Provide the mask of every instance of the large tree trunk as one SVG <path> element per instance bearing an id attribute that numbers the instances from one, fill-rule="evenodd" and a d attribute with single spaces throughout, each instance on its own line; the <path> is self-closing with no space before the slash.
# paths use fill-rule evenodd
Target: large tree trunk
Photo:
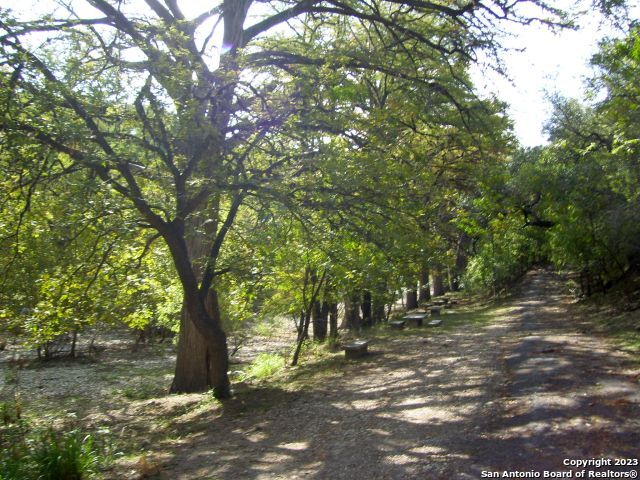
<path id="1" fill-rule="evenodd" d="M 175 374 L 171 388 L 171 392 L 197 392 L 212 388 L 217 399 L 231 397 L 231 390 L 227 372 L 228 368 L 228 350 L 226 336 L 222 328 L 220 310 L 217 295 L 212 283 L 217 258 L 227 232 L 234 219 L 242 197 L 238 194 L 234 199 L 226 220 L 220 225 L 216 215 L 220 213 L 220 196 L 215 196 L 196 214 L 189 218 L 182 231 L 170 232 L 171 226 L 161 231 L 170 249 L 184 289 L 184 305 L 182 313 Z M 187 131 L 195 137 L 184 143 L 185 156 L 200 155 L 211 160 L 204 165 L 204 172 L 209 176 L 215 176 L 223 158 L 224 146 L 220 143 L 209 140 L 211 133 L 208 129 L 200 130 L 201 126 L 210 123 L 218 133 L 225 131 L 229 124 L 237 75 L 237 54 L 242 42 L 243 26 L 251 0 L 225 0 L 220 7 L 224 26 L 223 44 L 230 48 L 220 57 L 220 71 L 229 75 L 224 79 L 225 87 L 216 98 L 216 108 L 210 108 L 208 114 L 205 101 L 194 113 L 192 128 Z M 214 89 L 210 88 L 209 78 L 196 88 L 203 96 Z M 201 281 L 207 288 L 197 287 Z M 203 146 L 207 146 L 207 152 L 200 151 Z"/>
<path id="2" fill-rule="evenodd" d="M 214 287 L 208 288 L 206 294 L 200 291 L 199 283 L 203 278 L 206 268 L 206 260 L 211 250 L 212 239 L 218 234 L 218 222 L 205 222 L 206 215 L 192 217 L 187 227 L 190 232 L 202 232 L 199 234 L 191 233 L 186 242 L 179 232 L 168 231 L 165 237 L 184 288 L 184 299 L 181 320 L 174 378 L 170 389 L 171 393 L 186 393 L 206 391 L 212 389 L 215 397 L 221 399 L 231 397 L 231 390 L 228 375 L 228 350 L 226 336 L 222 328 L 219 301 Z M 219 198 L 214 198 L 209 205 L 209 213 L 219 211 Z"/>
<path id="3" fill-rule="evenodd" d="M 228 351 L 225 333 L 220 329 L 217 337 L 208 339 L 197 329 L 186 308 L 182 309 L 181 322 L 175 373 L 170 392 L 175 393 L 200 392 L 212 389 L 216 398 L 228 398 L 231 394 L 230 385 L 227 374 L 228 368 Z M 206 311 L 214 322 L 219 323 L 220 319 L 220 314 L 216 291 L 210 290 L 205 303 Z"/>

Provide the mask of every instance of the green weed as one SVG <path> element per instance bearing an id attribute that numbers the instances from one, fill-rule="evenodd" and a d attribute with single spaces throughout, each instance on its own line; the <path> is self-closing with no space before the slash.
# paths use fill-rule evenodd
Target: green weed
<path id="1" fill-rule="evenodd" d="M 634 356 L 636 361 L 640 361 L 640 323 L 637 312 L 624 312 L 626 313 L 616 315 L 608 314 L 598 314 L 594 315 L 595 320 L 599 330 L 611 335 L 618 344 L 626 351 Z"/>
<path id="2" fill-rule="evenodd" d="M 77 431 L 60 434 L 49 428 L 41 437 L 31 455 L 36 475 L 39 480 L 80 480 L 86 478 L 98 468 L 99 456 L 94 446 L 92 437 L 88 435 L 83 436 Z"/>
<path id="3" fill-rule="evenodd" d="M 97 472 L 100 463 L 104 463 L 91 435 L 84 435 L 75 430 L 63 433 L 50 429 L 43 431 L 35 431 L 26 421 L 20 421 L 0 429 L 0 480 L 82 480 L 90 478 Z"/>
<path id="4" fill-rule="evenodd" d="M 285 365 L 283 357 L 279 355 L 270 353 L 260 353 L 245 371 L 245 377 L 258 380 L 263 380 L 274 376 L 283 369 Z"/>
<path id="5" fill-rule="evenodd" d="M 137 385 L 127 385 L 121 389 L 117 390 L 117 393 L 130 400 L 144 400 L 157 397 L 163 394 L 164 390 L 156 385 L 149 383 Z"/>
<path id="6" fill-rule="evenodd" d="M 0 416 L 2 420 L 2 424 L 5 426 L 12 424 L 21 419 L 21 415 L 22 405 L 21 400 L 19 394 L 15 394 L 13 401 L 0 401 Z"/>

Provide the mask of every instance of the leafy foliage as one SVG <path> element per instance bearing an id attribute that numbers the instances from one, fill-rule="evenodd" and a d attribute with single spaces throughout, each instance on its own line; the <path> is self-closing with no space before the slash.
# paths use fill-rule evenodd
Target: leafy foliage
<path id="1" fill-rule="evenodd" d="M 632 24 L 625 39 L 602 41 L 600 52 L 592 59 L 599 72 L 590 82 L 592 95 L 600 94 L 602 100 L 593 105 L 585 105 L 576 100 L 553 98 L 554 112 L 547 126 L 551 142 L 549 146 L 518 153 L 511 159 L 509 171 L 490 184 L 483 201 L 485 208 L 484 220 L 476 223 L 485 232 L 478 256 L 473 258 L 467 278 L 472 282 L 502 284 L 510 280 L 510 270 L 518 271 L 535 260 L 552 262 L 558 266 L 580 272 L 583 294 L 605 290 L 628 272 L 639 267 L 640 247 L 637 241 L 640 230 L 640 214 L 637 207 L 640 174 L 638 158 L 638 117 L 640 97 L 635 77 L 640 66 L 638 26 Z"/>
<path id="2" fill-rule="evenodd" d="M 186 325 L 193 325 L 207 347 L 199 360 L 211 376 L 185 388 L 214 388 L 219 396 L 229 396 L 225 328 L 246 323 L 258 305 L 274 304 L 278 313 L 312 308 L 305 280 L 312 276 L 329 280 L 321 296 L 335 300 L 365 290 L 386 302 L 399 287 L 414 285 L 425 265 L 462 270 L 464 236 L 454 220 L 480 194 L 476 180 L 488 164 L 501 163 L 510 145 L 501 103 L 478 100 L 466 70 L 481 51 L 490 57 L 498 52 L 496 31 L 504 21 L 568 25 L 564 12 L 540 0 L 528 1 L 528 14 L 518 4 L 494 1 L 447 4 L 393 1 L 276 1 L 226 0 L 200 16 L 188 18 L 175 2 L 147 2 L 147 7 L 93 0 L 88 2 L 97 18 L 83 16 L 84 2 L 66 2 L 58 13 L 26 20 L 4 11 L 0 15 L 0 141 L 10 180 L 2 186 L 22 214 L 15 224 L 1 226 L 3 240 L 16 253 L 43 251 L 45 228 L 75 232 L 74 241 L 49 250 L 52 256 L 20 255 L 8 258 L 12 282 L 23 283 L 4 314 L 28 327 L 35 344 L 47 343 L 64 331 L 77 331 L 97 321 L 121 320 L 139 327 L 158 318 L 165 322 L 182 306 Z M 210 43 L 220 28 L 222 43 L 215 48 Z M 281 250 L 270 238 L 292 243 Z M 179 350 L 179 360 L 193 353 Z"/>
<path id="3" fill-rule="evenodd" d="M 171 286 L 171 269 L 165 252 L 155 246 L 145 247 L 144 239 L 135 230 L 135 217 L 107 192 L 101 191 L 96 181 L 79 172 L 49 180 L 46 185 L 35 185 L 29 178 L 28 164 L 21 167 L 12 152 L 5 149 L 1 166 L 8 177 L 3 205 L 1 264 L 4 270 L 0 293 L 3 307 L 1 317 L 31 345 L 45 348 L 62 335 L 72 332 L 79 332 L 97 323 L 122 324 L 135 328 L 142 328 L 151 322 L 174 328 L 180 307 L 180 292 Z M 12 177 L 22 179 L 13 190 L 9 186 Z"/>
<path id="4" fill-rule="evenodd" d="M 35 430 L 23 420 L 15 424 L 5 425 L 0 432 L 0 480 L 25 480 L 36 479 L 59 480 L 79 480 L 94 478 L 93 474 L 97 472 L 102 459 L 90 435 L 83 435 L 79 431 L 59 432 L 50 429 L 43 431 Z"/>

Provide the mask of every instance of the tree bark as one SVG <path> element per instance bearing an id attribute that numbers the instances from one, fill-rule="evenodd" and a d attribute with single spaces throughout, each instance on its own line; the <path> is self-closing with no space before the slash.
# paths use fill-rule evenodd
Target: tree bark
<path id="1" fill-rule="evenodd" d="M 386 305 L 387 301 L 388 289 L 386 281 L 380 280 L 376 285 L 372 295 L 372 321 L 373 325 L 385 321 L 386 317 Z"/>
<path id="2" fill-rule="evenodd" d="M 329 313 L 329 337 L 333 339 L 338 337 L 338 303 L 332 303 L 328 305 Z"/>
<path id="3" fill-rule="evenodd" d="M 302 295 L 305 300 L 303 313 L 301 319 L 301 327 L 298 331 L 298 336 L 296 348 L 293 355 L 291 366 L 297 366 L 303 343 L 308 337 L 308 333 L 311 322 L 312 312 L 315 306 L 318 302 L 318 296 L 326 278 L 326 269 L 323 273 L 319 280 L 315 270 L 307 266 L 305 273 L 305 277 L 303 291 L 308 293 L 309 286 L 311 289 L 311 296 L 307 301 L 307 294 Z"/>
<path id="4" fill-rule="evenodd" d="M 372 296 L 370 291 L 366 290 L 363 292 L 362 299 L 363 297 L 362 304 L 363 326 L 367 327 L 371 327 L 373 324 L 373 316 L 372 312 L 373 308 Z"/>
<path id="5" fill-rule="evenodd" d="M 452 286 L 452 291 L 459 291 L 460 277 L 466 270 L 468 263 L 468 258 L 467 253 L 472 241 L 470 237 L 464 233 L 462 233 L 459 239 L 456 252 L 456 258 L 455 269 L 453 273 Z"/>
<path id="6" fill-rule="evenodd" d="M 447 268 L 447 283 L 445 287 L 446 292 L 447 291 L 455 291 L 455 286 L 454 288 L 455 282 L 454 283 L 455 275 L 451 268 Z"/>
<path id="7" fill-rule="evenodd" d="M 216 338 L 207 338 L 199 330 L 191 319 L 188 309 L 184 307 L 181 316 L 180 334 L 174 378 L 170 389 L 171 393 L 185 393 L 206 391 L 212 388 L 215 398 L 227 398 L 231 396 L 230 383 L 227 376 L 228 366 L 228 350 L 226 336 L 221 328 Z M 216 290 L 211 289 L 208 293 L 205 303 L 205 307 L 209 316 L 216 322 L 220 322 L 220 314 Z"/>
<path id="8" fill-rule="evenodd" d="M 380 323 L 384 321 L 386 317 L 386 313 L 385 304 L 383 300 L 379 299 L 374 299 L 373 304 L 373 316 L 372 320 L 374 325 Z"/>
<path id="9" fill-rule="evenodd" d="M 328 319 L 330 311 L 329 312 L 330 305 L 326 302 L 315 301 L 312 313 L 312 319 L 314 340 L 322 342 L 326 340 Z"/>
<path id="10" fill-rule="evenodd" d="M 419 303 L 427 302 L 431 298 L 429 280 L 429 271 L 427 267 L 423 267 L 421 271 L 419 293 L 419 297 L 418 299 Z"/>
<path id="11" fill-rule="evenodd" d="M 433 296 L 441 296 L 445 294 L 444 287 L 444 281 L 442 273 L 438 270 L 432 272 L 432 282 Z"/>
<path id="12" fill-rule="evenodd" d="M 167 227 L 162 233 L 168 245 L 183 287 L 184 296 L 174 377 L 170 390 L 171 393 L 183 393 L 200 392 L 212 389 L 215 397 L 221 399 L 228 398 L 232 395 L 228 376 L 228 349 L 226 336 L 222 328 L 219 302 L 215 288 L 207 286 L 206 291 L 201 289 L 199 283 L 205 275 L 207 262 L 210 255 L 212 240 L 218 232 L 218 222 L 207 222 L 205 216 L 194 215 L 187 226 L 190 232 L 202 232 L 190 235 L 188 245 L 181 228 Z M 208 204 L 210 213 L 219 211 L 219 198 L 215 198 Z"/>
<path id="13" fill-rule="evenodd" d="M 346 328 L 351 329 L 358 329 L 361 325 L 361 321 L 359 313 L 360 307 L 360 300 L 359 295 L 353 294 L 345 299 L 345 322 Z"/>
<path id="14" fill-rule="evenodd" d="M 406 306 L 407 310 L 410 310 L 418 308 L 418 293 L 416 289 L 414 288 L 415 289 L 410 289 L 407 291 L 406 298 Z"/>
<path id="15" fill-rule="evenodd" d="M 227 232 L 234 220 L 242 199 L 242 194 L 235 194 L 229 213 L 222 225 L 217 216 L 220 212 L 220 196 L 215 194 L 187 223 L 183 218 L 181 227 L 169 226 L 158 229 L 167 242 L 184 289 L 184 300 L 175 373 L 170 392 L 191 392 L 202 391 L 212 388 L 215 398 L 227 398 L 232 395 L 228 375 L 228 349 L 226 336 L 222 328 L 219 301 L 213 284 L 216 262 Z M 229 74 L 225 80 L 226 86 L 216 98 L 216 105 L 207 112 L 207 102 L 201 102 L 194 113 L 190 132 L 194 139 L 183 144 L 187 159 L 196 156 L 210 160 L 202 164 L 203 172 L 210 176 L 215 176 L 223 158 L 223 145 L 219 142 L 210 140 L 210 131 L 202 126 L 209 124 L 218 132 L 224 131 L 229 124 L 235 87 L 238 75 L 237 61 L 238 49 L 242 44 L 243 26 L 251 0 L 225 0 L 220 7 L 224 26 L 222 43 L 230 48 L 221 56 L 219 71 Z M 202 84 L 196 90 L 211 91 L 210 78 L 201 78 Z M 186 238 L 185 232 L 192 236 Z"/>
<path id="16" fill-rule="evenodd" d="M 311 314 L 310 310 L 306 310 L 303 314 L 301 318 L 301 328 L 299 329 L 297 341 L 296 348 L 293 355 L 291 366 L 296 366 L 298 362 L 303 343 L 308 337 L 308 331 L 311 321 Z"/>
<path id="17" fill-rule="evenodd" d="M 76 348 L 77 342 L 78 330 L 74 329 L 72 333 L 72 339 L 71 348 L 69 356 L 72 358 L 76 358 Z"/>

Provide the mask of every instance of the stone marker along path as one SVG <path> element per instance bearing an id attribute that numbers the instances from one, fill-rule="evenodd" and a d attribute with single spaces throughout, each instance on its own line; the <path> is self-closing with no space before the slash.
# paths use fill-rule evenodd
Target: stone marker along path
<path id="1" fill-rule="evenodd" d="M 622 478 L 595 476 L 610 471 L 637 474 L 638 466 L 573 467 L 562 463 L 593 458 L 640 458 L 640 387 L 637 367 L 603 339 L 580 333 L 565 313 L 569 299 L 558 294 L 560 281 L 551 273 L 539 271 L 528 275 L 520 295 L 501 308 L 495 308 L 490 323 L 461 327 L 425 337 L 416 334 L 372 344 L 370 356 L 356 362 L 347 362 L 326 373 L 313 389 L 291 392 L 273 388 L 249 392 L 224 405 L 222 416 L 206 413 L 186 424 L 182 439 L 163 448 L 161 479 L 221 479 L 460 479 L 501 478 L 502 472 L 519 472 L 521 478 L 554 478 L 585 473 L 585 478 Z"/>

